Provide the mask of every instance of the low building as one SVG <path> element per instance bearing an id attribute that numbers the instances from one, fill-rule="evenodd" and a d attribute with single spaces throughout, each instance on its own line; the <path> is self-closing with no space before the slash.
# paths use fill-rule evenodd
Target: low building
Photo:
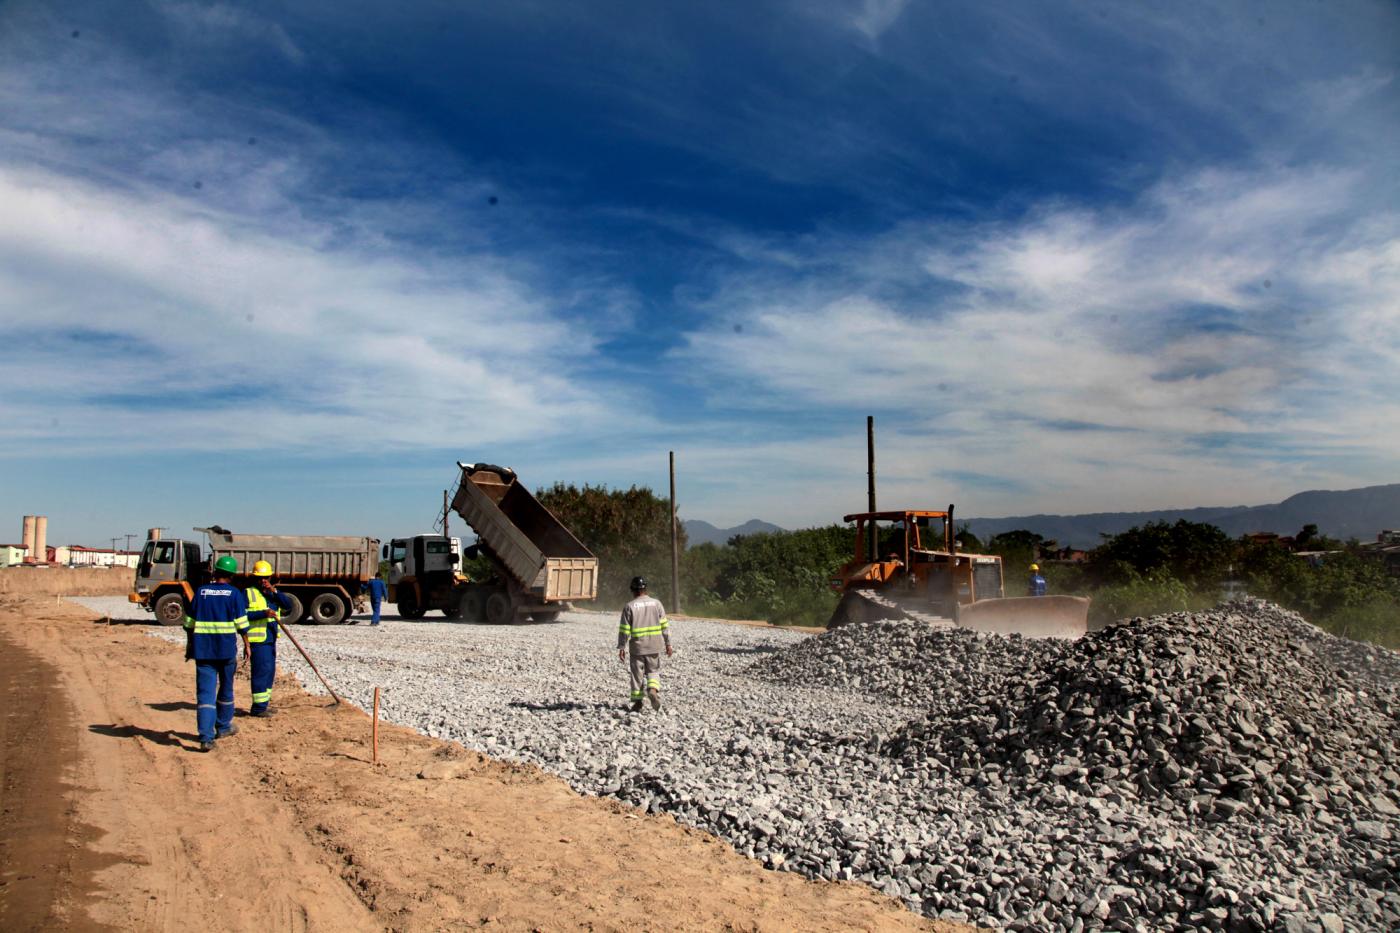
<path id="1" fill-rule="evenodd" d="M 46 548 L 48 563 L 60 566 L 67 566 L 70 562 L 69 546 L 50 546 Z"/>
<path id="2" fill-rule="evenodd" d="M 66 546 L 68 553 L 68 566 L 77 567 L 115 567 L 135 568 L 139 559 L 139 552 L 84 547 L 80 545 Z"/>
<path id="3" fill-rule="evenodd" d="M 1376 541 L 1359 545 L 1361 553 L 1383 562 L 1388 570 L 1393 573 L 1400 574 L 1400 531 L 1387 529 L 1378 533 Z"/>
<path id="4" fill-rule="evenodd" d="M 0 544 L 0 567 L 8 567 L 23 563 L 27 555 L 27 548 L 21 544 Z"/>

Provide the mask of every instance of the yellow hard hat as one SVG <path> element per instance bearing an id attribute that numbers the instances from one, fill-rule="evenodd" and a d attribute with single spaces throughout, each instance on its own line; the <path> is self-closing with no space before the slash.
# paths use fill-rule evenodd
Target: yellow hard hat
<path id="1" fill-rule="evenodd" d="M 260 560 L 254 563 L 252 571 L 252 575 L 256 577 L 268 577 L 272 576 L 274 572 L 270 563 L 264 560 Z"/>
<path id="2" fill-rule="evenodd" d="M 1032 571 L 1038 571 L 1040 569 L 1038 564 L 1032 563 L 1029 568 Z M 257 574 L 258 572 L 255 565 L 254 573 Z"/>

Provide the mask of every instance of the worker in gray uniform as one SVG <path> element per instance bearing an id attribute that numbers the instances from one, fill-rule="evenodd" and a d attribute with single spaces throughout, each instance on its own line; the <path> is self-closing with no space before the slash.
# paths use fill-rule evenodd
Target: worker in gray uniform
<path id="1" fill-rule="evenodd" d="M 654 710 L 660 710 L 660 654 L 663 649 L 669 658 L 672 654 L 668 619 L 660 601 L 646 594 L 647 584 L 644 578 L 637 576 L 632 579 L 630 588 L 634 598 L 622 609 L 617 646 L 620 660 L 630 660 L 631 711 L 636 712 L 642 709 L 644 697 L 649 700 Z"/>

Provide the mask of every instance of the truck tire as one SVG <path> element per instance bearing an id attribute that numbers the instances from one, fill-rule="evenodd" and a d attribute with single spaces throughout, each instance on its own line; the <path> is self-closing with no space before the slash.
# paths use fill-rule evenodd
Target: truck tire
<path id="1" fill-rule="evenodd" d="M 312 600 L 309 609 L 310 620 L 317 624 L 338 624 L 346 618 L 346 604 L 337 593 L 324 592 L 316 595 Z"/>
<path id="2" fill-rule="evenodd" d="M 556 622 L 561 614 L 561 611 L 548 610 L 550 611 L 536 611 L 531 613 L 530 617 L 533 622 L 546 624 Z"/>
<path id="3" fill-rule="evenodd" d="M 446 619 L 454 621 L 459 619 L 461 615 L 460 604 L 452 607 L 446 607 L 441 610 Z"/>
<path id="4" fill-rule="evenodd" d="M 169 592 L 159 597 L 154 606 L 154 613 L 160 624 L 167 626 L 182 625 L 186 614 L 185 600 L 182 594 L 174 592 Z"/>
<path id="5" fill-rule="evenodd" d="M 405 619 L 419 619 L 423 617 L 425 611 L 419 606 L 411 589 L 401 588 L 396 606 L 400 616 Z"/>
<path id="6" fill-rule="evenodd" d="M 280 622 L 294 624 L 300 622 L 305 614 L 305 608 L 299 597 L 293 594 L 285 592 L 281 594 L 291 603 L 290 608 L 282 610 Z"/>
<path id="7" fill-rule="evenodd" d="M 485 600 L 483 612 L 485 622 L 494 625 L 506 624 L 512 622 L 514 618 L 514 613 L 511 599 L 505 592 L 497 590 L 490 593 Z"/>
<path id="8" fill-rule="evenodd" d="M 483 595 L 478 589 L 467 589 L 461 595 L 459 603 L 459 614 L 463 621 L 475 624 L 483 621 Z"/>

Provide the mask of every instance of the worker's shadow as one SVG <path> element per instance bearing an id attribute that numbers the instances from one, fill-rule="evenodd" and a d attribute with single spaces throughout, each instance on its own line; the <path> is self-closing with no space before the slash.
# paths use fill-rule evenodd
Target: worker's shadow
<path id="1" fill-rule="evenodd" d="M 186 733 L 178 733 L 172 730 L 154 730 L 132 725 L 119 726 L 114 724 L 93 724 L 88 727 L 90 732 L 111 737 L 128 739 L 139 737 L 160 745 L 185 748 L 185 741 L 198 742 L 197 735 Z"/>
<path id="2" fill-rule="evenodd" d="M 165 712 L 184 711 L 193 711 L 197 709 L 196 704 L 188 701 L 172 701 L 160 703 L 150 703 L 146 704 L 149 709 Z"/>
<path id="3" fill-rule="evenodd" d="M 543 703 L 523 701 L 513 701 L 507 704 L 510 708 L 517 708 L 535 711 L 583 711 L 608 709 L 613 704 L 599 703 L 583 703 L 572 701 L 560 701 L 549 703 Z"/>

